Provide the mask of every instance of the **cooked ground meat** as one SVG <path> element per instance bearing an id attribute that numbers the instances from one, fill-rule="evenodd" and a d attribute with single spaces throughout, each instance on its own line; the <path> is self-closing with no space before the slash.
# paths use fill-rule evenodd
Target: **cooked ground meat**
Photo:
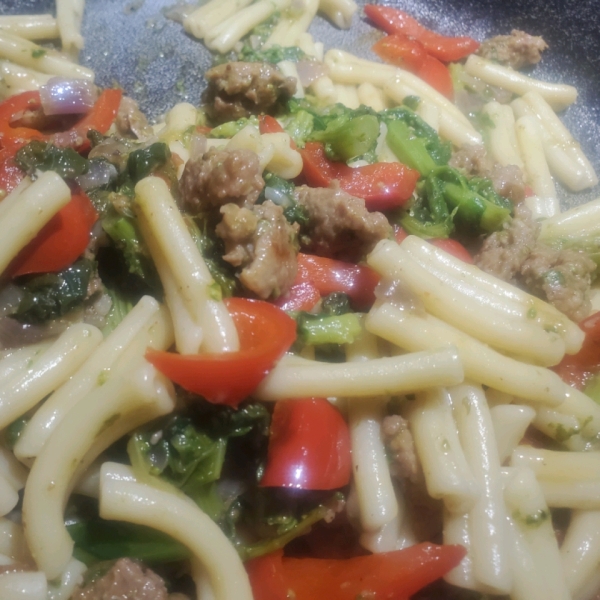
<path id="1" fill-rule="evenodd" d="M 212 149 L 196 159 L 190 159 L 186 165 L 180 181 L 180 190 L 184 209 L 193 214 L 198 214 L 231 203 L 241 206 L 250 207 L 255 203 L 264 186 L 264 182 L 258 157 L 254 152 L 245 149 L 227 150 Z"/>
<path id="2" fill-rule="evenodd" d="M 480 56 L 498 63 L 509 66 L 516 70 L 539 63 L 541 59 L 541 53 L 549 47 L 542 37 L 531 35 L 519 30 L 512 30 L 510 35 L 499 35 L 483 42 L 477 52 Z"/>
<path id="3" fill-rule="evenodd" d="M 296 200 L 307 210 L 309 221 L 307 227 L 302 229 L 300 241 L 303 249 L 318 255 L 355 261 L 360 260 L 373 249 L 377 242 L 391 236 L 392 230 L 387 218 L 379 212 L 370 212 L 366 209 L 364 200 L 353 196 L 338 188 L 312 188 L 301 186 L 295 189 Z"/>
<path id="4" fill-rule="evenodd" d="M 149 569 L 145 568 L 138 563 L 128 558 L 122 558 L 117 561 L 104 576 L 83 588 L 76 588 L 71 600 L 169 600 L 169 596 L 163 579 Z"/>
<path id="5" fill-rule="evenodd" d="M 588 316 L 591 310 L 591 303 L 589 297 L 589 292 L 591 284 L 591 275 L 596 268 L 596 264 L 585 253 L 567 249 L 561 250 L 555 250 L 542 244 L 537 244 L 521 267 L 520 274 L 527 288 L 545 296 L 549 302 L 572 319 L 577 322 Z"/>
<path id="6" fill-rule="evenodd" d="M 583 253 L 571 250 L 557 250 L 537 241 L 539 226 L 534 221 L 529 210 L 523 205 L 518 205 L 515 209 L 515 217 L 507 224 L 503 230 L 492 234 L 485 240 L 480 251 L 475 257 L 475 263 L 483 270 L 509 282 L 521 284 L 533 293 L 545 298 L 552 304 L 572 319 L 578 321 L 587 316 L 591 309 L 589 294 L 591 283 L 591 275 L 596 268 L 595 263 Z"/>
<path id="7" fill-rule="evenodd" d="M 144 139 L 152 136 L 153 132 L 145 116 L 139 109 L 137 102 L 130 97 L 124 96 L 121 101 L 115 122 L 116 128 L 121 135 L 128 136 L 132 135 L 138 139 Z"/>
<path id="8" fill-rule="evenodd" d="M 226 254 L 222 257 L 234 266 L 242 268 L 239 277 L 242 284 L 261 298 L 277 297 L 287 291 L 293 282 L 297 271 L 297 225 L 290 225 L 283 214 L 283 209 L 269 200 L 260 205 L 255 205 L 250 209 L 232 204 L 227 204 L 220 209 L 224 217 L 216 229 L 216 234 L 225 241 Z"/>
<path id="9" fill-rule="evenodd" d="M 505 225 L 503 230 L 493 233 L 486 238 L 479 252 L 474 258 L 476 264 L 483 270 L 505 281 L 512 282 L 520 271 L 522 265 L 534 248 L 539 232 L 539 227 L 533 219 L 530 211 L 523 205 L 516 205 L 515 210 L 515 217 Z"/>
<path id="10" fill-rule="evenodd" d="M 409 479 L 414 482 L 417 481 L 420 471 L 420 467 L 408 421 L 399 415 L 391 415 L 384 418 L 382 426 L 382 430 L 384 442 L 390 453 L 392 461 L 390 467 L 392 474 L 396 477 L 402 479 Z"/>
<path id="11" fill-rule="evenodd" d="M 521 202 L 525 196 L 525 185 L 523 173 L 519 167 L 515 165 L 503 166 L 493 161 L 487 154 L 484 145 L 466 145 L 454 152 L 449 162 L 450 166 L 459 169 L 468 177 L 483 177 L 491 180 L 498 194 L 511 200 L 515 203 Z"/>
<path id="12" fill-rule="evenodd" d="M 284 77 L 277 68 L 266 63 L 254 62 L 229 62 L 212 68 L 205 73 L 208 82 L 208 86 L 205 97 L 207 113 L 216 121 L 223 122 L 234 120 L 254 114 L 269 113 L 281 102 L 290 98 L 296 92 L 296 80 L 292 77 Z"/>

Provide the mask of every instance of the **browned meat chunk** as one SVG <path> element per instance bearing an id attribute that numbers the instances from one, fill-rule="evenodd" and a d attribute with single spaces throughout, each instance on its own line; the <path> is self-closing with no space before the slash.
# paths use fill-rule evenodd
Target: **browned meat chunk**
<path id="1" fill-rule="evenodd" d="M 118 132 L 122 135 L 130 136 L 131 135 L 138 139 L 144 139 L 152 136 L 153 132 L 145 116 L 139 109 L 137 102 L 131 98 L 124 96 L 121 101 L 115 122 Z"/>
<path id="2" fill-rule="evenodd" d="M 534 248 L 539 232 L 539 226 L 535 223 L 529 210 L 523 205 L 516 205 L 515 210 L 515 216 L 510 222 L 506 223 L 503 230 L 493 233 L 486 238 L 479 252 L 475 257 L 475 263 L 483 270 L 505 281 L 513 281 L 520 270 L 522 265 Z"/>
<path id="3" fill-rule="evenodd" d="M 208 82 L 208 86 L 206 94 L 207 112 L 213 119 L 219 122 L 225 122 L 256 114 L 271 112 L 281 101 L 285 101 L 295 93 L 296 87 L 296 80 L 291 77 L 284 77 L 276 67 L 265 63 L 255 62 L 229 62 L 212 68 L 205 73 Z"/>
<path id="4" fill-rule="evenodd" d="M 264 182 L 258 157 L 254 152 L 245 149 L 227 150 L 211 149 L 197 159 L 190 159 L 186 165 L 180 181 L 180 189 L 184 209 L 192 214 L 196 214 L 231 203 L 241 206 L 251 207 L 255 202 L 264 186 Z"/>
<path id="5" fill-rule="evenodd" d="M 83 588 L 77 588 L 73 594 L 72 600 L 170 600 L 163 579 L 149 569 L 145 568 L 138 563 L 128 558 L 122 558 L 117 561 L 104 576 Z"/>
<path id="6" fill-rule="evenodd" d="M 478 50 L 477 54 L 485 58 L 498 63 L 509 66 L 516 70 L 539 63 L 541 59 L 541 53 L 549 47 L 542 37 L 531 35 L 519 30 L 512 30 L 511 35 L 499 35 L 483 42 Z"/>
<path id="7" fill-rule="evenodd" d="M 391 415 L 384 418 L 382 426 L 382 431 L 385 444 L 389 451 L 392 461 L 390 467 L 392 474 L 396 477 L 402 479 L 409 479 L 412 481 L 416 481 L 420 471 L 413 438 L 410 430 L 408 421 L 399 415 Z"/>
<path id="8" fill-rule="evenodd" d="M 227 204 L 220 209 L 224 217 L 216 229 L 216 234 L 225 241 L 226 254 L 222 257 L 234 266 L 242 268 L 239 277 L 242 284 L 261 298 L 277 297 L 287 291 L 293 282 L 297 271 L 297 225 L 290 225 L 283 214 L 283 209 L 270 201 L 266 201 L 262 204 L 254 206 L 250 209 L 232 204 Z"/>
<path id="9" fill-rule="evenodd" d="M 515 165 L 503 166 L 493 161 L 487 154 L 483 145 L 466 145 L 454 153 L 449 163 L 453 167 L 459 169 L 468 177 L 483 177 L 491 180 L 498 194 L 511 200 L 515 203 L 521 202 L 525 196 L 525 186 L 523 174 L 520 168 Z"/>
<path id="10" fill-rule="evenodd" d="M 525 284 L 530 290 L 544 295 L 549 302 L 576 322 L 588 316 L 591 310 L 591 303 L 589 297 L 589 292 L 591 284 L 591 275 L 597 266 L 585 253 L 567 249 L 559 251 L 538 243 L 521 268 L 521 275 Z"/>
<path id="11" fill-rule="evenodd" d="M 306 228 L 301 231 L 301 246 L 309 252 L 322 256 L 358 261 L 371 251 L 379 240 L 391 237 L 392 230 L 387 218 L 379 212 L 370 212 L 366 209 L 364 200 L 352 196 L 338 188 L 312 188 L 300 185 L 295 191 L 297 202 L 307 210 L 309 222 Z"/>
<path id="12" fill-rule="evenodd" d="M 538 241 L 539 226 L 533 221 L 530 211 L 524 206 L 516 206 L 515 217 L 502 231 L 491 234 L 485 241 L 474 262 L 483 270 L 509 282 L 521 284 L 533 293 L 545 298 L 552 304 L 572 319 L 578 321 L 587 316 L 591 309 L 589 294 L 591 283 L 591 275 L 596 268 L 595 262 L 582 252 L 554 249 Z"/>

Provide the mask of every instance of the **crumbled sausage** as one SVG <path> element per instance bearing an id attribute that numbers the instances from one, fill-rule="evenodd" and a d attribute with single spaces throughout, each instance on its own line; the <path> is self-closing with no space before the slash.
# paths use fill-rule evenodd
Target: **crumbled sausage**
<path id="1" fill-rule="evenodd" d="M 124 96 L 121 101 L 116 117 L 115 124 L 117 130 L 121 135 L 128 136 L 132 135 L 138 139 L 144 139 L 149 138 L 154 133 L 148 122 L 146 117 L 139 109 L 137 102 L 130 97 Z"/>
<path id="2" fill-rule="evenodd" d="M 77 588 L 73 594 L 71 600 L 170 600 L 164 581 L 151 570 L 128 558 L 122 558 L 117 561 L 106 574 L 83 588 Z"/>
<path id="3" fill-rule="evenodd" d="M 184 209 L 193 214 L 198 214 L 231 203 L 241 206 L 250 207 L 255 203 L 264 186 L 264 182 L 258 156 L 253 152 L 247 149 L 221 150 L 213 148 L 198 158 L 190 159 L 186 165 L 180 181 L 180 190 Z"/>
<path id="4" fill-rule="evenodd" d="M 219 122 L 225 122 L 256 114 L 272 112 L 279 104 L 293 96 L 296 90 L 296 80 L 292 77 L 284 77 L 277 68 L 266 63 L 254 62 L 229 62 L 212 68 L 205 73 L 208 82 L 208 86 L 205 99 L 207 103 L 206 110 L 213 119 Z"/>
<path id="5" fill-rule="evenodd" d="M 453 167 L 459 169 L 468 177 L 483 177 L 491 180 L 495 189 L 498 194 L 511 200 L 515 203 L 521 202 L 525 196 L 525 184 L 523 174 L 520 168 L 515 165 L 503 166 L 493 161 L 487 154 L 484 145 L 466 145 L 454 152 L 449 164 Z"/>
<path id="6" fill-rule="evenodd" d="M 540 228 L 533 219 L 530 211 L 523 205 L 516 205 L 515 210 L 515 215 L 513 219 L 504 225 L 502 230 L 493 233 L 486 238 L 479 252 L 474 258 L 477 265 L 483 270 L 505 281 L 512 282 L 520 271 L 522 265 L 534 248 Z"/>
<path id="7" fill-rule="evenodd" d="M 364 200 L 353 196 L 338 188 L 313 188 L 302 186 L 296 188 L 295 193 L 298 203 L 305 208 L 308 214 L 308 225 L 302 229 L 300 241 L 303 249 L 318 255 L 356 261 L 361 259 L 373 249 L 377 242 L 391 236 L 392 229 L 386 217 L 378 212 L 370 212 L 366 209 Z"/>
<path id="8" fill-rule="evenodd" d="M 420 472 L 419 463 L 416 452 L 413 438 L 410 430 L 408 421 L 399 415 L 390 415 L 383 418 L 382 430 L 384 441 L 390 453 L 392 459 L 391 470 L 392 474 L 398 478 L 416 481 Z"/>
<path id="9" fill-rule="evenodd" d="M 297 225 L 290 225 L 283 214 L 283 209 L 269 200 L 260 205 L 255 205 L 250 209 L 232 204 L 227 204 L 220 209 L 224 219 L 216 226 L 216 234 L 225 241 L 226 254 L 222 257 L 231 264 L 242 268 L 239 277 L 242 284 L 261 298 L 276 297 L 286 292 L 293 283 L 297 270 Z"/>
<path id="10" fill-rule="evenodd" d="M 549 47 L 541 36 L 533 36 L 517 29 L 511 31 L 511 35 L 499 35 L 483 42 L 477 52 L 481 56 L 487 59 L 501 64 L 510 66 L 514 69 L 519 69 L 539 63 L 541 59 L 541 53 Z"/>

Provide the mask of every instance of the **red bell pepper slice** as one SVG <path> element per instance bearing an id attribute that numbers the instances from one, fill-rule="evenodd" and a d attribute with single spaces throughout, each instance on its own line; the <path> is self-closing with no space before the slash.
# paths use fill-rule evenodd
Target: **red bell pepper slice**
<path id="1" fill-rule="evenodd" d="M 149 350 L 146 354 L 146 359 L 167 377 L 187 390 L 202 396 L 211 403 L 236 406 L 252 392 L 289 348 L 296 338 L 296 322 L 274 305 L 263 301 L 240 298 L 228 298 L 225 302 L 236 326 L 240 341 L 240 350 L 235 352 L 187 355 Z"/>
<path id="2" fill-rule="evenodd" d="M 14 159 L 14 151 L 7 149 L 2 149 L 0 152 L 0 190 L 2 193 L 2 198 L 13 190 L 22 180 L 25 176 L 25 174 L 21 168 L 17 165 Z"/>
<path id="3" fill-rule="evenodd" d="M 368 310 L 375 300 L 374 290 L 380 279 L 378 274 L 366 265 L 358 265 L 328 258 L 298 253 L 298 272 L 295 283 L 308 282 L 314 286 L 323 297 L 335 292 L 342 292 L 348 295 L 353 305 L 356 310 Z"/>
<path id="4" fill-rule="evenodd" d="M 246 562 L 255 600 L 284 600 L 292 596 L 297 600 L 355 600 L 362 597 L 378 600 L 407 600 L 410 596 L 444 575 L 461 562 L 467 552 L 462 546 L 450 545 L 441 546 L 428 543 L 422 543 L 402 550 L 347 559 L 323 559 L 282 557 L 282 551 Z M 282 595 L 282 587 L 287 595 Z"/>
<path id="5" fill-rule="evenodd" d="M 267 461 L 263 477 L 260 482 L 261 487 L 284 487 L 308 490 L 329 490 L 339 488 L 349 484 L 351 473 L 351 456 L 350 435 L 348 426 L 338 410 L 324 398 L 287 400 L 276 403 L 272 418 Z"/>
<path id="6" fill-rule="evenodd" d="M 436 238 L 428 240 L 430 243 L 457 258 L 469 264 L 473 264 L 473 258 L 465 247 L 459 242 L 453 239 L 447 238 Z"/>
<path id="7" fill-rule="evenodd" d="M 365 9 L 366 16 L 387 34 L 403 34 L 420 42 L 424 47 L 428 54 L 444 62 L 450 62 L 462 59 L 476 51 L 480 46 L 479 42 L 467 36 L 455 37 L 447 37 L 432 31 L 424 27 L 415 19 L 403 11 L 396 8 L 366 4 Z"/>
<path id="8" fill-rule="evenodd" d="M 592 376 L 600 372 L 600 312 L 596 312 L 579 323 L 580 328 L 585 332 L 585 338 L 582 347 L 578 353 L 574 355 L 565 355 L 563 359 L 554 369 L 566 383 L 582 390 Z"/>
<path id="9" fill-rule="evenodd" d="M 0 104 L 0 142 L 4 148 L 12 149 L 13 153 L 30 141 L 37 140 L 49 142 L 62 147 L 68 146 L 80 150 L 85 150 L 90 146 L 86 134 L 93 129 L 105 134 L 114 121 L 122 98 L 122 90 L 108 89 L 102 92 L 92 109 L 67 131 L 50 134 L 46 134 L 32 128 L 19 126 L 15 127 L 11 125 L 24 111 L 41 109 L 41 102 L 39 92 L 35 91 L 26 92 L 10 98 Z"/>
<path id="10" fill-rule="evenodd" d="M 312 282 L 306 281 L 297 278 L 286 294 L 278 297 L 275 303 L 280 309 L 287 312 L 292 311 L 309 311 L 314 308 L 321 298 L 321 294 Z"/>
<path id="11" fill-rule="evenodd" d="M 57 272 L 71 265 L 84 251 L 89 243 L 91 229 L 98 218 L 97 214 L 91 202 L 85 193 L 79 192 L 72 195 L 71 201 L 62 208 L 44 227 L 37 235 L 19 254 L 13 262 L 9 270 L 13 277 L 34 273 Z"/>
<path id="12" fill-rule="evenodd" d="M 368 210 L 387 210 L 403 206 L 412 196 L 416 183 L 420 176 L 417 171 L 399 163 L 377 163 L 354 168 L 350 167 L 342 162 L 330 161 L 325 154 L 323 145 L 317 142 L 307 142 L 304 148 L 300 150 L 303 160 L 303 175 L 308 185 L 312 187 L 329 187 L 334 180 L 338 181 L 340 187 L 351 195 L 364 199 Z"/>

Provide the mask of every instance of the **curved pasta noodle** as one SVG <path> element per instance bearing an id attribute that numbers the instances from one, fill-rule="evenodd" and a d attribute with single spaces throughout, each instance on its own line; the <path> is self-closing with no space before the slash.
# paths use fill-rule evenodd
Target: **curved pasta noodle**
<path id="1" fill-rule="evenodd" d="M 40 572 L 14 572 L 0 575 L 0 597 L 4 600 L 47 600 L 48 589 L 46 577 Z"/>
<path id="2" fill-rule="evenodd" d="M 37 14 L 35 15 L 6 15 L 0 16 L 0 30 L 7 30 L 16 35 L 29 40 L 46 40 L 58 37 L 58 28 L 56 20 L 51 14 Z"/>
<path id="3" fill-rule="evenodd" d="M 78 52 L 83 48 L 84 44 L 83 36 L 81 34 L 81 27 L 85 4 L 85 0 L 56 0 L 57 23 L 62 45 L 62 50 L 77 57 Z"/>
<path id="4" fill-rule="evenodd" d="M 136 481 L 132 471 L 125 466 L 113 463 L 105 463 L 102 468 L 101 479 L 100 514 L 102 518 L 131 522 L 152 527 L 164 532 L 186 545 L 205 571 L 213 591 L 215 600 L 252 600 L 253 596 L 247 576 L 241 561 L 234 548 L 217 525 L 192 500 Z"/>

